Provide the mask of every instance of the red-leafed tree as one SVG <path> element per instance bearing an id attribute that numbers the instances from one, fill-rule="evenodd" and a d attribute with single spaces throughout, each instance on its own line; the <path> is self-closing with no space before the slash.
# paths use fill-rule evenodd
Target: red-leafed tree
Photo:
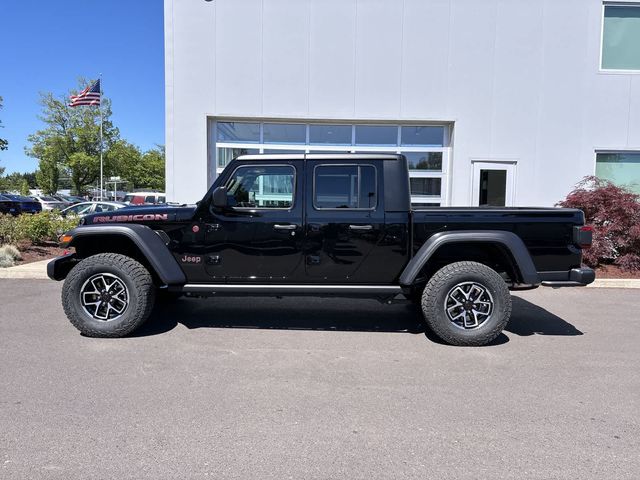
<path id="1" fill-rule="evenodd" d="M 574 208 L 578 208 L 584 211 L 586 223 L 593 226 L 594 230 L 593 244 L 591 248 L 584 251 L 584 263 L 594 267 L 599 265 L 614 264 L 620 266 L 623 270 L 634 271 L 640 270 L 640 195 L 606 181 L 593 176 L 584 178 L 568 196 L 558 206 Z"/>

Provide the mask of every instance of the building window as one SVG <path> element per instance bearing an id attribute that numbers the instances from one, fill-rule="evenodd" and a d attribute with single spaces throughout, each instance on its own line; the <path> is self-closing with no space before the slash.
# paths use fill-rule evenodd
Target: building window
<path id="1" fill-rule="evenodd" d="M 217 127 L 217 140 L 220 142 L 257 143 L 260 141 L 260 123 L 234 122 L 218 122 Z"/>
<path id="2" fill-rule="evenodd" d="M 406 146 L 431 146 L 440 147 L 444 146 L 445 138 L 445 128 L 442 126 L 401 126 L 401 145 Z"/>
<path id="3" fill-rule="evenodd" d="M 640 70 L 640 4 L 604 4 L 604 12 L 602 38 L 601 68 L 607 70 Z"/>
<path id="4" fill-rule="evenodd" d="M 250 154 L 321 153 L 401 153 L 407 157 L 412 187 L 412 203 L 432 206 L 448 204 L 447 189 L 449 170 L 451 129 L 449 125 L 418 124 L 414 123 L 389 125 L 339 122 L 333 123 L 322 122 L 278 121 L 273 120 L 262 122 L 250 119 L 216 120 L 211 119 L 209 129 L 215 150 L 215 173 L 219 174 L 237 156 Z"/>
<path id="5" fill-rule="evenodd" d="M 408 166 L 410 170 L 423 170 L 442 171 L 442 161 L 443 157 L 442 152 L 404 152 L 408 162 Z"/>
<path id="6" fill-rule="evenodd" d="M 260 150 L 256 148 L 238 148 L 229 147 L 225 148 L 217 148 L 217 167 L 222 169 L 235 158 L 242 155 L 259 154 Z"/>
<path id="7" fill-rule="evenodd" d="M 287 166 L 244 166 L 236 168 L 227 184 L 227 193 L 230 206 L 236 208 L 263 209 L 289 209 L 293 204 L 293 191 L 295 180 L 295 171 L 293 167 Z"/>
<path id="8" fill-rule="evenodd" d="M 377 206 L 376 192 L 376 172 L 375 167 L 368 165 L 320 165 L 315 167 L 314 174 L 314 208 L 319 209 L 358 209 L 371 210 Z"/>
<path id="9" fill-rule="evenodd" d="M 414 177 L 410 179 L 410 187 L 412 195 L 426 196 L 437 197 L 439 198 L 441 194 L 441 178 L 418 178 Z"/>
<path id="10" fill-rule="evenodd" d="M 306 143 L 306 125 L 302 124 L 270 123 L 265 123 L 263 127 L 263 142 L 266 143 L 291 144 L 302 144 Z"/>
<path id="11" fill-rule="evenodd" d="M 309 125 L 309 140 L 311 145 L 321 145 L 325 144 L 334 145 L 352 145 L 352 125 L 340 125 L 318 124 L 318 125 Z"/>
<path id="12" fill-rule="evenodd" d="M 398 130 L 397 126 L 369 125 L 356 125 L 355 130 L 355 144 L 358 145 L 383 146 L 393 146 L 398 144 Z"/>
<path id="13" fill-rule="evenodd" d="M 602 179 L 607 180 L 619 186 L 625 187 L 634 192 L 640 194 L 640 152 L 601 152 L 596 154 L 596 176 Z"/>

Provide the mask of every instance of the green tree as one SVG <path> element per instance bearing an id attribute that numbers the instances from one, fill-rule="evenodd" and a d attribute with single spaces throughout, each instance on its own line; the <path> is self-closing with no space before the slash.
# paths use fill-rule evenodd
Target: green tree
<path id="1" fill-rule="evenodd" d="M 132 144 L 123 140 L 117 140 L 109 151 L 108 162 L 110 174 L 116 175 L 127 181 L 132 188 L 146 188 L 154 190 L 164 190 L 165 186 L 165 151 L 164 146 L 159 146 L 142 153 L 139 148 Z"/>
<path id="2" fill-rule="evenodd" d="M 81 79 L 79 89 L 61 97 L 56 97 L 51 93 L 41 94 L 42 114 L 39 118 L 44 122 L 44 128 L 29 136 L 31 147 L 27 149 L 27 154 L 39 160 L 39 170 L 35 177 L 39 187 L 48 192 L 53 193 L 58 189 L 61 177 L 69 177 L 75 193 L 82 193 L 100 177 L 100 110 L 93 106 L 68 107 L 68 97 L 86 87 L 88 82 Z M 111 101 L 103 96 L 102 101 L 104 155 L 106 160 L 109 151 L 119 138 L 119 131 L 111 121 Z M 105 163 L 105 175 L 113 174 L 109 166 Z"/>
<path id="3" fill-rule="evenodd" d="M 28 182 L 26 179 L 23 179 L 21 183 L 19 191 L 21 195 L 23 195 L 27 196 L 30 194 L 30 190 Z"/>
<path id="4" fill-rule="evenodd" d="M 147 187 L 153 190 L 165 191 L 165 147 L 159 145 L 155 148 L 147 151 L 142 155 L 140 174 L 136 181 L 136 188 Z"/>

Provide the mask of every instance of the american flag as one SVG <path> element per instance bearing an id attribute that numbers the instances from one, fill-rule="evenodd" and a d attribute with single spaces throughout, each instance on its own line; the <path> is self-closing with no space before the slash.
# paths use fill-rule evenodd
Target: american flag
<path id="1" fill-rule="evenodd" d="M 97 79 L 94 83 L 83 90 L 83 91 L 76 95 L 71 95 L 70 99 L 71 99 L 70 107 L 74 107 L 82 105 L 94 105 L 99 106 L 101 98 L 101 92 L 100 79 Z"/>

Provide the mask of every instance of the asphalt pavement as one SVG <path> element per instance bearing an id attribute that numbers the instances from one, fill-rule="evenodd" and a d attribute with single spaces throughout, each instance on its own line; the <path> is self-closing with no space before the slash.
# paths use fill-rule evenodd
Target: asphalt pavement
<path id="1" fill-rule="evenodd" d="M 514 295 L 514 315 L 506 331 L 489 347 L 465 348 L 443 345 L 423 330 L 418 310 L 408 305 L 381 305 L 374 301 L 297 298 L 183 300 L 157 307 L 149 323 L 138 334 L 124 339 L 94 339 L 82 337 L 65 318 L 60 303 L 60 283 L 43 280 L 0 280 L 0 479 L 187 479 L 191 478 L 240 479 L 491 479 L 638 479 L 640 475 L 640 299 L 637 289 L 540 289 Z"/>

